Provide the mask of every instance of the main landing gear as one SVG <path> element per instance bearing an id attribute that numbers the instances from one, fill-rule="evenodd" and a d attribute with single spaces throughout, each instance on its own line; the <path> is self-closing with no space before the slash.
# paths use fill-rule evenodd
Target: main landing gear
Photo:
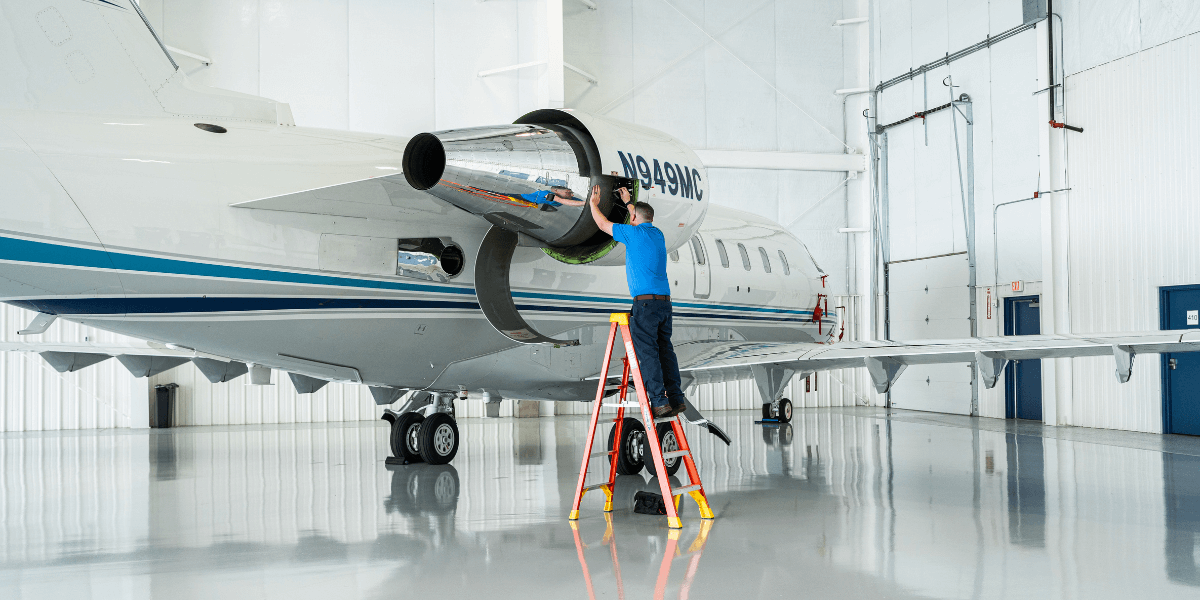
<path id="1" fill-rule="evenodd" d="M 446 464 L 454 458 L 459 446 L 459 431 L 453 413 L 452 395 L 447 394 L 422 392 L 413 395 L 399 411 L 385 410 L 382 418 L 391 424 L 389 443 L 393 456 L 387 459 L 387 464 L 409 464 L 423 462 L 433 465 Z"/>
<path id="2" fill-rule="evenodd" d="M 786 423 L 790 422 L 793 416 L 793 408 L 789 399 L 785 398 L 781 398 L 775 404 L 768 404 L 764 403 L 762 406 L 762 418 L 765 420 L 772 420 L 779 423 Z"/>
<path id="3" fill-rule="evenodd" d="M 617 460 L 617 473 L 621 475 L 635 475 L 645 468 L 650 475 L 657 475 L 646 444 L 647 436 L 645 427 L 639 419 L 625 416 L 622 426 L 622 442 Z M 679 447 L 673 431 L 669 423 L 661 423 L 656 426 L 658 442 L 663 453 L 678 451 Z M 680 468 L 683 462 L 682 458 L 676 456 L 664 460 L 668 477 L 674 475 Z M 607 449 L 612 452 L 614 445 L 615 426 L 610 430 Z"/>

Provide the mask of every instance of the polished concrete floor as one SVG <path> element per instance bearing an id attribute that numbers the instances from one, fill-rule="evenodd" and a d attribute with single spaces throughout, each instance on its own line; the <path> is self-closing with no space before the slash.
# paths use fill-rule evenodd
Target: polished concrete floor
<path id="1" fill-rule="evenodd" d="M 386 468 L 384 423 L 189 428 L 148 432 L 112 431 L 0 435 L 0 598 L 480 598 L 793 598 L 1132 598 L 1200 597 L 1200 439 L 1079 429 L 866 408 L 798 410 L 791 426 L 762 427 L 748 411 L 715 414 L 734 440 L 731 447 L 688 427 L 717 520 L 704 528 L 691 501 L 684 501 L 684 530 L 670 536 L 664 518 L 631 513 L 628 502 L 637 489 L 657 487 L 639 475 L 618 480 L 617 510 L 606 520 L 598 491 L 588 495 L 577 532 L 567 522 L 587 422 L 582 417 L 462 420 L 463 445 L 453 465 Z"/>

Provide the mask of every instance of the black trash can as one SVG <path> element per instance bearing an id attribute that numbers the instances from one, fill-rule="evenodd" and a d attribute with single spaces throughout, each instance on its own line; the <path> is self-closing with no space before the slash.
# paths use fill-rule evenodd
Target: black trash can
<path id="1" fill-rule="evenodd" d="M 178 385 L 173 383 L 162 385 L 155 385 L 155 395 L 151 400 L 150 411 L 150 428 L 169 428 L 173 426 L 174 407 Z"/>

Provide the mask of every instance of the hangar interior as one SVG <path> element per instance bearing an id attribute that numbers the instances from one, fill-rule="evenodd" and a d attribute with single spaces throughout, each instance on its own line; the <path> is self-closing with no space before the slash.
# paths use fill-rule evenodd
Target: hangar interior
<path id="1" fill-rule="evenodd" d="M 496 412 L 476 389 L 454 402 L 464 441 L 455 464 L 421 471 L 384 470 L 387 428 L 367 386 L 336 382 L 302 395 L 283 372 L 214 383 L 191 362 L 142 379 L 114 360 L 65 374 L 32 352 L 0 352 L 0 516 L 0 596 L 206 597 L 225 592 L 266 597 L 448 593 L 453 597 L 531 586 L 537 596 L 578 597 L 613 586 L 632 594 L 771 597 L 805 591 L 833 597 L 1189 596 L 1200 583 L 1200 441 L 1200 360 L 1188 354 L 1141 355 L 1127 383 L 1115 378 L 1113 355 L 1016 361 L 993 388 L 980 384 L 975 363 L 909 366 L 886 394 L 878 392 L 865 368 L 834 369 L 792 378 L 784 389 L 797 414 L 777 429 L 753 424 L 764 399 L 752 380 L 695 384 L 689 399 L 731 435 L 728 447 L 702 433 L 689 434 L 718 518 L 712 532 L 692 517 L 680 543 L 630 511 L 632 493 L 658 485 L 630 474 L 607 532 L 598 501 L 577 530 L 565 525 L 592 404 L 504 398 Z M 540 108 L 579 109 L 663 131 L 690 146 L 706 165 L 711 202 L 774 220 L 802 241 L 821 270 L 845 341 L 904 341 L 1043 334 L 1089 334 L 1200 328 L 1200 252 L 1191 235 L 1198 217 L 1188 197 L 1200 164 L 1199 125 L 1186 108 L 1200 77 L 1200 3 L 1180 1 L 1062 0 L 402 0 L 139 0 L 140 10 L 187 77 L 196 83 L 286 102 L 297 126 L 395 136 L 504 123 Z M 18 335 L 36 313 L 6 303 L 0 311 L 0 343 L 124 343 L 121 335 L 59 319 L 42 334 Z M 166 384 L 176 384 L 171 430 L 149 430 L 152 398 Z M 553 354 L 531 345 L 530 355 L 550 368 Z"/>

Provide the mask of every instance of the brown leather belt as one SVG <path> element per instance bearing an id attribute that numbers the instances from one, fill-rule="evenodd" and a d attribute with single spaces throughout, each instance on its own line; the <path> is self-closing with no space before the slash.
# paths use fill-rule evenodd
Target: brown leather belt
<path id="1" fill-rule="evenodd" d="M 660 295 L 649 294 L 645 295 L 640 295 L 633 298 L 635 301 L 640 300 L 665 300 L 670 301 L 671 297 L 668 295 Z"/>

